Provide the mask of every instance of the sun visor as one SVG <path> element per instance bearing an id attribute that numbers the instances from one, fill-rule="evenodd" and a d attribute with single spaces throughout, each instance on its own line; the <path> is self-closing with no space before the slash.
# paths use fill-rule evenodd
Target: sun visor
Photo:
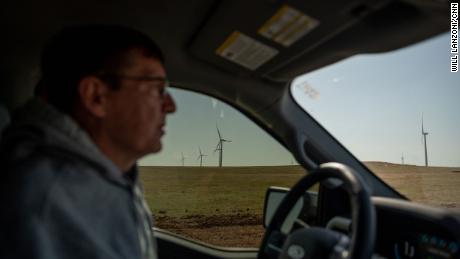
<path id="1" fill-rule="evenodd" d="M 288 81 L 299 75 L 338 61 L 358 53 L 376 53 L 396 49 L 442 32 L 447 28 L 448 19 L 443 19 L 448 12 L 447 3 L 433 3 L 429 6 L 421 4 L 416 5 L 398 1 L 370 0 L 365 2 L 332 0 L 327 6 L 318 1 L 245 1 L 243 6 L 242 1 L 220 1 L 193 39 L 189 49 L 192 55 L 199 59 L 231 73 L 243 76 L 262 77 L 277 81 Z"/>
<path id="2" fill-rule="evenodd" d="M 313 49 L 324 39 L 340 27 L 344 26 L 349 18 L 346 14 L 334 13 L 334 10 L 343 10 L 344 6 L 341 0 L 331 4 L 334 8 L 325 7 L 325 5 L 297 1 L 291 3 L 287 0 L 280 4 L 280 1 L 246 1 L 243 6 L 240 1 L 222 1 L 217 5 L 191 43 L 190 50 L 193 56 L 229 72 L 241 75 L 260 77 L 280 69 L 300 55 Z M 324 17 L 334 17 L 327 22 L 320 18 Z"/>

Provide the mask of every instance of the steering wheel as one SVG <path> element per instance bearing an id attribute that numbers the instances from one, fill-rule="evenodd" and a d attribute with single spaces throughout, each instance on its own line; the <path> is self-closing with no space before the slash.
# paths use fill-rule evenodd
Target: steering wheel
<path id="1" fill-rule="evenodd" d="M 291 258 L 295 259 L 326 258 L 340 258 L 367 259 L 371 258 L 374 246 L 376 234 L 376 226 L 375 209 L 370 200 L 370 195 L 367 186 L 358 176 L 353 173 L 351 168 L 339 163 L 326 163 L 321 165 L 311 173 L 302 178 L 294 185 L 281 202 L 266 230 L 258 256 L 259 259 L 274 258 Z M 281 231 L 281 227 L 287 216 L 294 206 L 299 198 L 313 185 L 328 178 L 335 178 L 341 180 L 350 200 L 351 216 L 351 242 L 347 235 L 329 229 L 314 227 L 304 227 L 293 231 L 286 236 Z"/>

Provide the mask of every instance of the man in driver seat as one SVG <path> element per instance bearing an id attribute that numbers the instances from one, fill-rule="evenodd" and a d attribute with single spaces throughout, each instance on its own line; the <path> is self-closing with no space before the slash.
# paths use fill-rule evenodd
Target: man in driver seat
<path id="1" fill-rule="evenodd" d="M 150 213 L 143 198 L 135 161 L 147 154 L 160 151 L 167 115 L 175 111 L 175 104 L 166 90 L 167 80 L 162 53 L 155 43 L 144 34 L 125 27 L 109 25 L 89 25 L 65 28 L 53 37 L 43 50 L 41 64 L 41 79 L 35 90 L 35 96 L 14 114 L 10 125 L 5 131 L 1 142 L 2 175 L 1 200 L 3 207 L 1 215 L 0 258 L 132 258 L 156 258 L 155 240 L 152 233 Z"/>

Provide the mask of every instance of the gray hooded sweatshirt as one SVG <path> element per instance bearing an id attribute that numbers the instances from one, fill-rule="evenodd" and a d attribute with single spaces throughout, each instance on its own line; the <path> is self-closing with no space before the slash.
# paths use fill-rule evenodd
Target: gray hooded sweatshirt
<path id="1" fill-rule="evenodd" d="M 0 200 L 2 208 L 0 215 L 0 258 L 41 258 L 45 259 L 86 258 L 111 258 L 147 259 L 156 258 L 156 249 L 151 227 L 150 213 L 145 203 L 139 185 L 136 167 L 124 174 L 108 159 L 101 153 L 85 132 L 70 118 L 39 99 L 32 99 L 13 116 L 10 126 L 5 130 L 0 148 L 1 169 L 0 178 Z"/>

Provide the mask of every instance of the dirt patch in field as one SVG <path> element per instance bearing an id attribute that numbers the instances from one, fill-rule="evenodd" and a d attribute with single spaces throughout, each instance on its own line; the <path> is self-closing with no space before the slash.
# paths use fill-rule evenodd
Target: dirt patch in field
<path id="1" fill-rule="evenodd" d="M 203 229 L 195 228 L 183 228 L 174 230 L 176 234 L 178 234 L 213 245 L 225 247 L 235 247 L 254 248 L 258 248 L 262 239 L 264 233 L 264 229 L 262 226 L 250 225 L 244 226 L 234 226 L 212 227 Z"/>
<path id="2" fill-rule="evenodd" d="M 189 215 L 177 218 L 178 217 L 160 216 L 155 216 L 156 225 L 157 225 L 163 228 L 167 228 L 174 229 L 187 227 L 200 228 L 205 228 L 227 226 L 234 226 L 257 225 L 262 225 L 262 215 L 244 214 L 232 214 L 230 215 Z"/>
<path id="3" fill-rule="evenodd" d="M 161 228 L 186 237 L 204 242 L 209 244 L 226 247 L 258 247 L 262 238 L 264 231 L 262 224 L 262 216 L 251 214 L 233 214 L 229 215 L 213 215 L 209 216 L 201 215 L 190 215 L 179 217 L 159 216 L 155 217 L 155 225 Z"/>

